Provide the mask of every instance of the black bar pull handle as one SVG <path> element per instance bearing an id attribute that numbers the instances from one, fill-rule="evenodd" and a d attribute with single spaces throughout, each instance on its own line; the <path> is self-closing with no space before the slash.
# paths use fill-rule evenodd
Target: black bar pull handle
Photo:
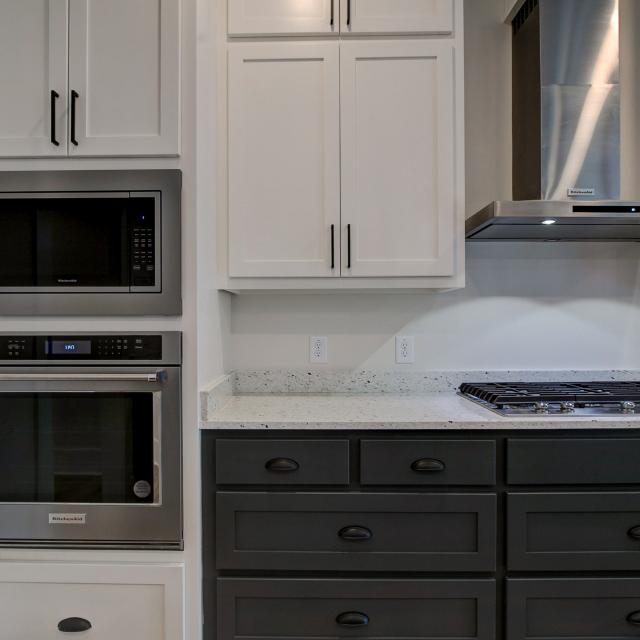
<path id="1" fill-rule="evenodd" d="M 336 621 L 338 625 L 346 627 L 360 627 L 367 626 L 369 622 L 369 616 L 364 613 L 355 611 L 353 612 L 345 612 L 338 615 Z"/>
<path id="2" fill-rule="evenodd" d="M 372 531 L 366 527 L 355 525 L 342 528 L 338 533 L 338 535 L 342 540 L 357 542 L 369 540 L 373 537 Z"/>
<path id="3" fill-rule="evenodd" d="M 335 16 L 335 0 L 329 0 L 331 5 L 330 10 L 330 27 L 334 28 Z"/>
<path id="4" fill-rule="evenodd" d="M 347 224 L 347 269 L 351 269 L 351 224 Z"/>
<path id="5" fill-rule="evenodd" d="M 78 146 L 78 142 L 76 136 L 76 103 L 79 96 L 78 92 L 72 89 L 71 94 L 71 127 L 70 138 L 73 145 Z"/>
<path id="6" fill-rule="evenodd" d="M 59 97 L 59 93 L 54 90 L 51 90 L 51 102 L 50 106 L 51 112 L 50 135 L 50 139 L 52 144 L 56 146 L 60 144 L 56 136 L 56 102 Z"/>
<path id="7" fill-rule="evenodd" d="M 288 473 L 297 471 L 299 468 L 299 464 L 295 460 L 287 458 L 274 458 L 267 461 L 264 467 L 269 471 L 277 473 Z"/>
<path id="8" fill-rule="evenodd" d="M 446 466 L 444 462 L 440 460 L 436 459 L 425 458 L 416 460 L 411 464 L 411 468 L 414 472 L 419 473 L 436 473 L 445 471 Z"/>
<path id="9" fill-rule="evenodd" d="M 58 624 L 58 630 L 65 633 L 70 633 L 83 632 L 88 630 L 92 628 L 91 622 L 83 618 L 75 617 L 71 617 L 61 620 Z"/>
<path id="10" fill-rule="evenodd" d="M 333 223 L 331 226 L 331 270 L 335 269 L 335 226 Z"/>
<path id="11" fill-rule="evenodd" d="M 628 615 L 626 619 L 628 623 L 636 626 L 640 626 L 640 610 L 632 612 Z"/>
<path id="12" fill-rule="evenodd" d="M 351 26 L 351 0 L 347 0 L 347 19 L 346 24 L 349 29 Z"/>
<path id="13" fill-rule="evenodd" d="M 628 530 L 627 534 L 629 538 L 640 541 L 640 525 L 632 527 Z"/>

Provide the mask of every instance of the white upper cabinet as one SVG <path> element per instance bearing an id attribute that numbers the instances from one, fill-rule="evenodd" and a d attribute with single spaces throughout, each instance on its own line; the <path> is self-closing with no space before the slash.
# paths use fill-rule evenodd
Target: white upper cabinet
<path id="1" fill-rule="evenodd" d="M 70 101 L 70 154 L 82 156 L 137 155 L 176 155 L 179 150 L 179 112 L 180 108 L 179 55 L 179 1 L 171 0 L 70 0 L 69 77 Z"/>
<path id="2" fill-rule="evenodd" d="M 230 35 L 272 35 L 301 34 L 314 35 L 339 33 L 338 14 L 339 0 L 228 0 L 228 30 Z"/>
<path id="3" fill-rule="evenodd" d="M 341 32 L 359 34 L 380 34 L 387 33 L 406 34 L 410 33 L 435 34 L 448 34 L 454 31 L 454 5 L 453 0 L 341 0 Z"/>
<path id="4" fill-rule="evenodd" d="M 448 276 L 454 274 L 454 173 L 454 81 L 453 46 L 448 41 L 365 41 L 344 43 L 341 48 L 341 107 L 343 276 Z"/>
<path id="5" fill-rule="evenodd" d="M 67 101 L 67 0 L 4 0 L 0 5 L 0 109 L 0 156 L 50 156 L 67 155 L 66 109 Z"/>
<path id="6" fill-rule="evenodd" d="M 339 46 L 337 42 L 236 43 L 229 47 L 229 147 L 228 160 L 229 182 L 229 270 L 232 277 L 323 277 L 339 275 L 340 176 L 339 127 Z"/>

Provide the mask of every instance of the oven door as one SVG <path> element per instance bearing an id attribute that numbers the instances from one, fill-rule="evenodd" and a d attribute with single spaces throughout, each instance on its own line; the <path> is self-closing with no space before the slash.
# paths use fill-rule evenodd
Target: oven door
<path id="1" fill-rule="evenodd" d="M 116 367 L 67 367 L 21 368 L 0 369 L 0 544 L 28 546 L 83 546 L 180 548 L 182 536 L 181 483 L 180 368 Z"/>

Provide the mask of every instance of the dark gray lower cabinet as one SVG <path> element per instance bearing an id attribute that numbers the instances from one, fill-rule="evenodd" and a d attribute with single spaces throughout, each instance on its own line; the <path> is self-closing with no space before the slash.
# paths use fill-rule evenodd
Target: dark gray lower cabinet
<path id="1" fill-rule="evenodd" d="M 527 639 L 556 640 L 560 638 L 612 640 L 640 637 L 640 578 L 559 579 L 507 579 L 507 640 L 523 640 Z"/>
<path id="2" fill-rule="evenodd" d="M 217 569 L 301 570 L 402 571 L 494 571 L 496 566 L 496 494 L 466 494 L 444 493 L 437 494 L 289 493 L 262 493 L 218 492 L 216 513 Z"/>
<path id="3" fill-rule="evenodd" d="M 640 493 L 612 493 L 510 493 L 507 498 L 508 532 L 508 569 L 513 570 L 536 571 L 597 571 L 640 570 Z"/>
<path id="4" fill-rule="evenodd" d="M 495 600 L 496 586 L 494 580 L 425 580 L 277 579 L 220 578 L 218 582 L 218 640 L 256 640 L 260 638 L 273 638 L 290 640 L 340 638 L 378 638 L 387 640 L 461 638 L 479 640 L 495 640 Z"/>

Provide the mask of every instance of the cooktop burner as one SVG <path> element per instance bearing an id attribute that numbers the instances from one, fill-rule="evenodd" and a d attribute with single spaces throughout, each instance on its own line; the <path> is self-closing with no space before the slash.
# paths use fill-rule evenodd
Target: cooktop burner
<path id="1" fill-rule="evenodd" d="M 557 416 L 628 414 L 640 413 L 640 382 L 631 381 L 609 382 L 558 382 L 540 383 L 534 382 L 496 383 L 465 383 L 460 386 L 459 391 L 461 395 L 482 405 L 502 415 L 552 414 Z"/>

